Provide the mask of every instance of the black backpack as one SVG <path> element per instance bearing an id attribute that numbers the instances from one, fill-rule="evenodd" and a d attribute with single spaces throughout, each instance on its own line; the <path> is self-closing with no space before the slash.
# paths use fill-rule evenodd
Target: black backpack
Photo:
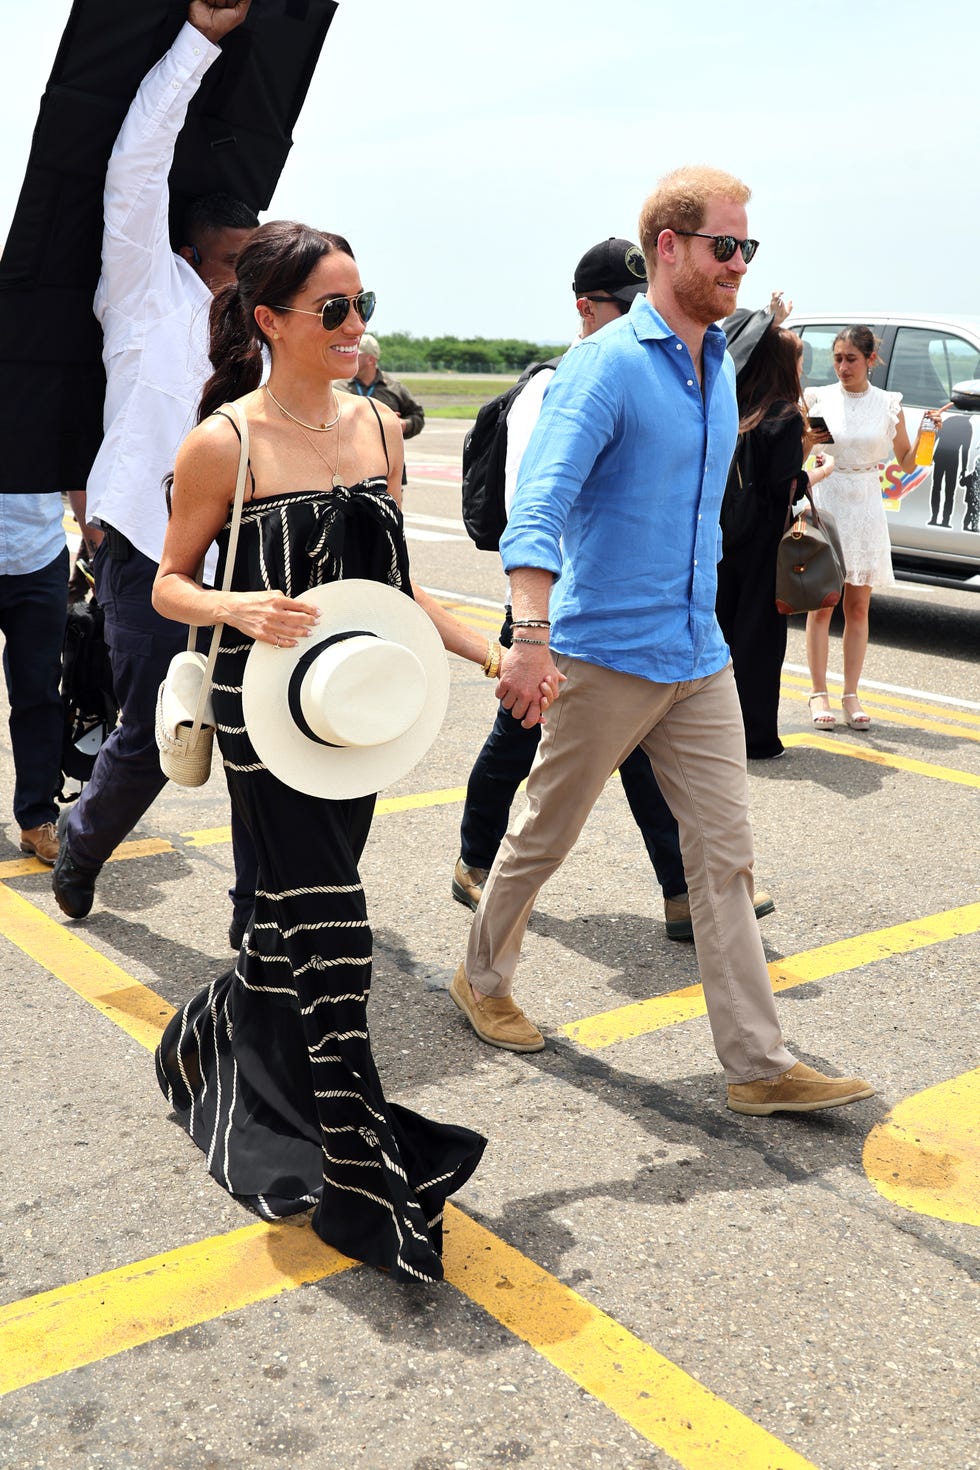
<path id="1" fill-rule="evenodd" d="M 544 369 L 554 370 L 561 360 L 560 356 L 544 362 L 531 364 L 510 388 L 490 400 L 480 408 L 475 423 L 464 439 L 462 462 L 462 515 L 467 532 L 480 550 L 497 550 L 507 520 L 505 504 L 505 475 L 507 440 L 507 415 L 516 398 L 534 375 Z"/>
<path id="2" fill-rule="evenodd" d="M 104 634 L 104 612 L 93 595 L 88 600 L 71 603 L 68 609 L 63 650 L 62 684 L 61 688 L 64 712 L 64 726 L 61 761 L 62 785 L 58 795 L 62 801 L 73 800 L 77 793 L 70 797 L 65 795 L 65 781 L 69 779 L 85 782 L 91 775 L 99 749 L 118 720 L 118 705 L 113 691 L 110 661 Z"/>
<path id="3" fill-rule="evenodd" d="M 751 433 L 739 433 L 729 473 L 720 513 L 723 556 L 733 553 L 756 534 L 759 524 L 759 506 L 755 486 L 755 467 Z"/>

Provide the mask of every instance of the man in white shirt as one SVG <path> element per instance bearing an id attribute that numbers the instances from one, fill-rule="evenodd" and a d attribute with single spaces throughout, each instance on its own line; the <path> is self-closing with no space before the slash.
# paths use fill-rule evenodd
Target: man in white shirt
<path id="1" fill-rule="evenodd" d="M 87 520 L 103 532 L 93 560 L 97 595 L 103 609 L 121 722 L 101 749 L 92 776 L 78 800 L 58 821 L 60 849 L 52 877 L 58 905 L 72 918 L 83 918 L 91 909 L 96 878 L 104 862 L 138 822 L 164 786 L 154 734 L 155 696 L 173 655 L 186 645 L 186 630 L 154 613 L 150 595 L 168 521 L 163 481 L 172 468 L 179 444 L 195 423 L 200 394 L 210 370 L 207 358 L 208 319 L 212 293 L 234 279 L 235 257 L 259 221 L 245 204 L 216 194 L 192 203 L 184 220 L 184 243 L 175 254 L 169 237 L 169 177 L 175 146 L 191 101 L 220 51 L 219 42 L 244 20 L 252 0 L 191 0 L 187 20 L 169 51 L 146 76 L 130 108 L 113 149 L 106 176 L 102 272 L 93 306 L 103 329 L 106 374 L 105 435 L 87 484 Z M 236 872 L 230 940 L 240 936 L 254 899 L 254 855 L 248 835 L 232 815 Z"/>

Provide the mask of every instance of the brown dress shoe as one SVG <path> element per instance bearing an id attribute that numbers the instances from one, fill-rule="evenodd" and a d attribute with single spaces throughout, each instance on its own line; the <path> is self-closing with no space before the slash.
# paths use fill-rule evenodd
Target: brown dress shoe
<path id="1" fill-rule="evenodd" d="M 840 1106 L 875 1095 L 873 1087 L 862 1078 L 835 1078 L 825 1075 L 801 1062 L 796 1062 L 792 1068 L 776 1077 L 743 1084 L 731 1084 L 728 1088 L 728 1108 L 739 1113 L 753 1115 L 768 1115 L 778 1111 L 807 1112 Z"/>
<path id="2" fill-rule="evenodd" d="M 467 867 L 460 856 L 456 864 L 452 881 L 452 897 L 475 912 L 479 905 L 489 870 Z"/>
<path id="3" fill-rule="evenodd" d="M 515 1052 L 535 1052 L 544 1049 L 544 1038 L 515 1003 L 512 996 L 475 998 L 465 973 L 465 969 L 462 964 L 455 974 L 449 993 L 454 1002 L 465 1015 L 479 1038 L 490 1045 Z"/>
<path id="4" fill-rule="evenodd" d="M 665 924 L 667 937 L 672 940 L 693 941 L 694 935 L 691 917 L 689 895 L 685 893 L 676 897 L 664 899 Z M 754 909 L 757 920 L 774 912 L 775 905 L 771 895 L 763 890 L 757 890 L 754 896 Z"/>
<path id="5" fill-rule="evenodd" d="M 33 855 L 46 865 L 54 865 L 59 853 L 59 843 L 55 824 L 50 821 L 37 827 L 20 831 L 20 849 L 22 853 Z"/>

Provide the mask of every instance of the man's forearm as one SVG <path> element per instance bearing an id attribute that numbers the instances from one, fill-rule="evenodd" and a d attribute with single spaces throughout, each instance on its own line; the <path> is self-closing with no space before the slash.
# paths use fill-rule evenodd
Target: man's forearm
<path id="1" fill-rule="evenodd" d="M 552 573 L 544 568 L 515 568 L 510 574 L 512 614 L 515 621 L 529 620 L 546 621 L 549 617 L 550 593 L 554 578 Z M 546 642 L 547 629 L 532 631 L 535 636 Z"/>

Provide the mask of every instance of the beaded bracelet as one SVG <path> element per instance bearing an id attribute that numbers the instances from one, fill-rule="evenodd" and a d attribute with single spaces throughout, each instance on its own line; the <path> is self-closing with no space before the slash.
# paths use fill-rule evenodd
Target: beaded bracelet
<path id="1" fill-rule="evenodd" d="M 529 644 L 547 647 L 549 643 L 544 639 L 518 637 L 513 637 L 512 642 L 516 644 Z"/>

